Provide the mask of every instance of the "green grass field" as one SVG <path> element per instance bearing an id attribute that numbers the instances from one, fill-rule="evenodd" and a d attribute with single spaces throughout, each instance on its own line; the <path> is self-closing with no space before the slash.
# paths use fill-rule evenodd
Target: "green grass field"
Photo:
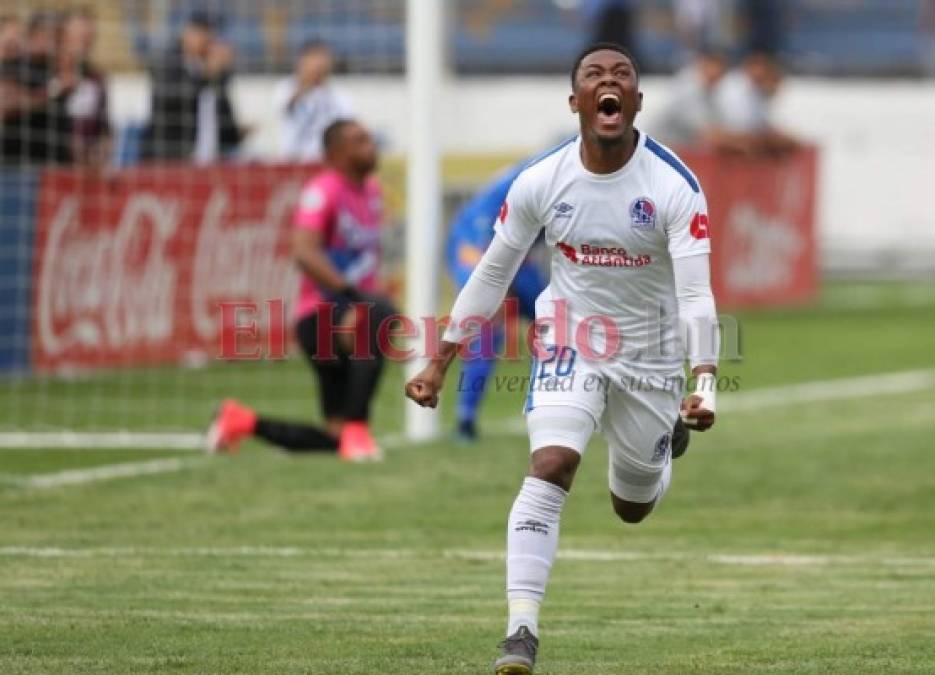
<path id="1" fill-rule="evenodd" d="M 384 464 L 349 466 L 325 456 L 289 457 L 252 444 L 234 458 L 201 458 L 190 453 L 134 450 L 1 450 L 0 462 L 0 673 L 181 673 L 478 674 L 488 672 L 504 627 L 503 568 L 504 522 L 528 459 L 525 437 L 514 432 L 523 395 L 495 391 L 486 403 L 484 421 L 490 431 L 478 446 L 393 443 Z M 627 526 L 614 518 L 607 495 L 605 450 L 599 439 L 591 444 L 563 518 L 561 550 L 542 615 L 541 675 L 592 673 L 935 673 L 935 462 L 931 455 L 935 428 L 935 293 L 931 287 L 831 286 L 819 308 L 740 315 L 743 361 L 724 364 L 723 374 L 739 377 L 741 392 L 720 398 L 725 409 L 714 432 L 695 436 L 688 454 L 676 463 L 673 487 L 656 513 L 640 526 Z M 167 429 L 200 426 L 214 399 L 229 390 L 268 410 L 294 415 L 310 409 L 301 362 L 271 366 L 217 367 L 182 374 L 168 370 L 63 382 L 20 382 L 4 385 L 32 427 L 87 420 L 86 426 L 134 425 L 164 399 Z M 849 396 L 846 389 L 823 400 L 796 400 L 794 393 L 747 409 L 727 403 L 793 384 L 922 369 L 930 372 L 909 388 L 891 387 L 877 396 Z M 136 463 L 180 457 L 179 471 L 51 487 L 40 479 L 67 471 Z M 384 438 L 400 429 L 402 373 L 393 368 L 383 384 L 376 423 Z M 505 364 L 499 373 L 525 374 L 526 363 Z M 184 400 L 170 398 L 184 377 Z"/>

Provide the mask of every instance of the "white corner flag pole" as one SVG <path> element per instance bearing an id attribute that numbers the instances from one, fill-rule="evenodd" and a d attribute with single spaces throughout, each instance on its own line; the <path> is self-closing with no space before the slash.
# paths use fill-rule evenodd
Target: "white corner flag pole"
<path id="1" fill-rule="evenodd" d="M 407 380 L 426 365 L 425 329 L 420 317 L 435 316 L 439 310 L 440 240 L 442 209 L 442 191 L 436 103 L 442 95 L 444 60 L 444 0 L 407 0 L 406 68 L 409 104 L 406 246 L 406 311 L 419 328 L 418 342 L 412 345 L 418 356 L 407 364 Z M 412 441 L 435 438 L 439 432 L 439 416 L 436 410 L 424 409 L 406 401 L 406 434 Z"/>

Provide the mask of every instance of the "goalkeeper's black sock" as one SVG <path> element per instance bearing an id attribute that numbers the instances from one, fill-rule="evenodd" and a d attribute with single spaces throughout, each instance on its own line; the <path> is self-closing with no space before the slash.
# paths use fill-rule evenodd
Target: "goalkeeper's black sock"
<path id="1" fill-rule="evenodd" d="M 378 357 L 366 360 L 348 360 L 347 374 L 346 397 L 344 411 L 344 419 L 365 421 L 369 419 L 371 401 L 375 394 L 383 368 L 383 359 Z"/>
<path id="2" fill-rule="evenodd" d="M 332 452 L 338 449 L 338 440 L 323 429 L 309 425 L 280 421 L 264 417 L 258 417 L 253 435 L 291 452 Z"/>

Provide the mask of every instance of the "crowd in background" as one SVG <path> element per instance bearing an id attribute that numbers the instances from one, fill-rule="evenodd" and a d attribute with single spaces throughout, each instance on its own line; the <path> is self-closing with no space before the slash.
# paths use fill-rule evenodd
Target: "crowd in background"
<path id="1" fill-rule="evenodd" d="M 14 16 L 0 16 L 0 164 L 23 164 L 38 163 L 100 165 L 109 158 L 110 132 L 107 110 L 107 91 L 104 74 L 90 60 L 96 37 L 95 16 L 87 10 L 74 10 L 64 14 L 37 13 L 24 22 Z"/>
<path id="2" fill-rule="evenodd" d="M 155 64 L 152 76 L 153 89 L 150 122 L 144 133 L 142 154 L 145 159 L 179 160 L 189 158 L 198 164 L 209 164 L 234 155 L 249 130 L 238 123 L 229 93 L 229 84 L 233 74 L 234 54 L 232 47 L 220 37 L 216 18 L 196 12 L 190 16 L 183 28 L 176 48 Z M 315 162 L 321 160 L 323 132 L 335 120 L 353 117 L 349 102 L 329 84 L 335 61 L 328 45 L 320 41 L 313 41 L 302 47 L 293 72 L 278 84 L 272 103 L 276 107 L 281 129 L 278 158 L 283 161 Z"/>
<path id="3" fill-rule="evenodd" d="M 775 155 L 794 150 L 799 144 L 793 136 L 777 128 L 771 119 L 771 105 L 783 84 L 784 72 L 777 55 L 782 41 L 782 4 L 777 0 L 674 0 L 672 8 L 685 64 L 675 75 L 672 92 L 662 114 L 653 121 L 651 132 L 668 144 L 705 146 L 717 151 L 751 155 Z M 637 40 L 639 0 L 582 0 L 582 6 L 591 21 L 593 39 L 632 45 L 636 58 L 640 59 Z M 727 27 L 739 22 L 747 26 L 739 46 Z M 742 55 L 733 67 L 731 54 L 739 51 Z"/>
<path id="4" fill-rule="evenodd" d="M 691 55 L 699 50 L 716 47 L 725 51 L 734 47 L 738 41 L 734 27 L 742 24 L 742 47 L 746 50 L 771 54 L 775 54 L 781 46 L 783 25 L 783 0 L 673 0 L 671 8 L 679 41 L 686 54 Z M 637 37 L 640 27 L 640 13 L 643 3 L 639 0 L 579 0 L 580 7 L 590 25 L 593 38 L 598 41 L 609 41 L 627 45 L 639 60 L 643 61 Z"/>
<path id="5" fill-rule="evenodd" d="M 671 103 L 652 131 L 667 143 L 705 144 L 720 150 L 745 153 L 780 152 L 795 147 L 795 140 L 775 128 L 770 119 L 770 104 L 782 82 L 782 68 L 774 54 L 779 41 L 776 0 L 673 0 L 672 10 L 688 64 L 676 75 Z M 0 163 L 11 165 L 45 163 L 105 166 L 112 152 L 105 75 L 91 60 L 97 32 L 95 15 L 89 10 L 74 10 L 62 14 L 38 13 L 24 21 L 12 16 L 0 18 Z M 137 159 L 148 161 L 188 161 L 202 165 L 235 158 L 250 130 L 240 123 L 230 92 L 236 64 L 234 47 L 223 38 L 223 14 L 195 11 L 188 14 L 171 46 L 149 64 L 151 83 L 149 118 L 140 135 Z M 276 106 L 281 136 L 277 160 L 314 162 L 322 158 L 321 133 L 333 120 L 354 115 L 348 102 L 329 82 L 335 59 L 327 43 L 315 39 L 301 48 L 292 73 L 279 83 L 270 105 Z M 636 0 L 581 0 L 580 9 L 592 22 L 592 38 L 635 44 Z M 746 39 L 747 56 L 732 70 L 730 60 L 738 45 L 725 45 L 725 13 L 742 11 L 749 26 Z M 490 7 L 506 6 L 497 0 Z"/>
<path id="6" fill-rule="evenodd" d="M 0 165 L 60 164 L 102 168 L 110 159 L 111 139 L 105 74 L 90 60 L 96 37 L 96 17 L 84 8 L 61 14 L 36 13 L 24 21 L 14 16 L 0 16 Z M 173 47 L 150 65 L 151 86 L 150 116 L 140 139 L 139 158 L 144 161 L 189 161 L 202 166 L 235 157 L 249 129 L 239 123 L 230 93 L 235 61 L 234 47 L 220 37 L 220 17 L 196 11 L 187 18 Z M 272 103 L 277 109 L 281 130 L 278 160 L 313 162 L 322 159 L 322 132 L 335 120 L 353 116 L 348 100 L 329 84 L 335 61 L 329 46 L 321 41 L 310 42 L 301 49 L 294 72 L 279 83 Z"/>
<path id="7" fill-rule="evenodd" d="M 650 130 L 667 144 L 703 146 L 722 152 L 750 155 L 777 155 L 795 150 L 800 144 L 795 137 L 775 126 L 771 113 L 772 102 L 782 86 L 784 74 L 780 63 L 766 51 L 750 52 L 737 67 L 730 69 L 726 55 L 714 49 L 701 50 L 676 76 L 668 102 Z"/>

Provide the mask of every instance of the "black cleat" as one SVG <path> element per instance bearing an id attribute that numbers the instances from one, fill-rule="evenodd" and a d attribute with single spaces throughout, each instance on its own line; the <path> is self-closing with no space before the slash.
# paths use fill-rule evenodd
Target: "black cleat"
<path id="1" fill-rule="evenodd" d="M 473 420 L 463 420 L 458 422 L 458 425 L 454 435 L 455 441 L 461 444 L 472 444 L 476 442 L 478 438 L 478 434 L 475 421 Z"/>
<path id="2" fill-rule="evenodd" d="M 688 447 L 690 439 L 690 432 L 688 428 L 684 423 L 681 418 L 678 418 L 674 426 L 672 434 L 672 458 L 676 459 L 684 455 Z"/>
<path id="3" fill-rule="evenodd" d="M 526 626 L 522 626 L 514 633 L 499 644 L 502 655 L 494 664 L 494 671 L 496 675 L 532 675 L 539 643 L 538 638 L 532 634 Z"/>

